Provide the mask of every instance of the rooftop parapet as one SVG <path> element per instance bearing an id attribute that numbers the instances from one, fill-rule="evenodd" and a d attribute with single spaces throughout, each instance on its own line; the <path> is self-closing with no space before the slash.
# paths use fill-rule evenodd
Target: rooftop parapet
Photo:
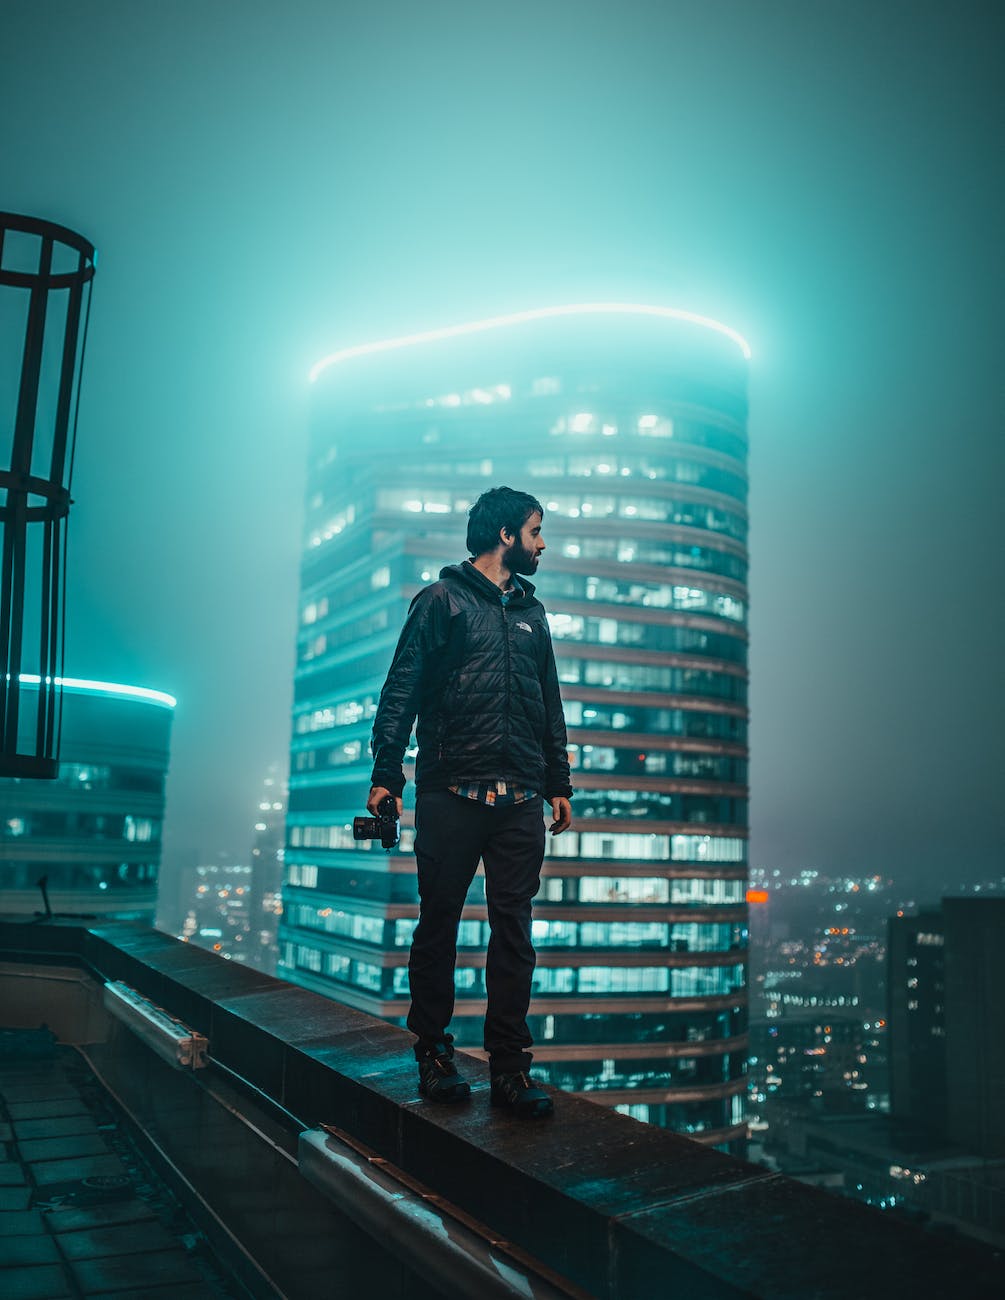
<path id="1" fill-rule="evenodd" d="M 84 1046 L 102 1074 L 196 1187 L 205 1178 L 212 1209 L 251 1253 L 283 1229 L 283 1184 L 269 1181 L 257 1192 L 257 1238 L 241 1209 L 255 1199 L 241 1169 L 250 1161 L 181 1122 L 192 1090 L 225 1102 L 247 1144 L 259 1144 L 290 1178 L 315 1184 L 327 1137 L 387 1177 L 404 1180 L 435 1213 L 505 1245 L 514 1258 L 538 1261 L 542 1282 L 522 1294 L 585 1294 L 609 1300 L 700 1295 L 705 1300 L 767 1296 L 795 1300 L 949 1295 L 964 1276 L 968 1298 L 1003 1294 L 1005 1263 L 992 1250 L 936 1235 L 578 1099 L 559 1094 L 553 1122 L 529 1125 L 488 1109 L 488 1070 L 473 1058 L 464 1067 L 474 1087 L 470 1106 L 437 1109 L 417 1099 L 410 1034 L 341 1005 L 137 925 L 119 924 L 97 928 L 0 922 L 0 1022 L 14 1015 L 13 985 L 26 973 L 33 975 L 34 1007 L 19 999 L 25 1017 L 51 1002 L 51 1023 L 63 1039 L 94 1018 L 75 1011 L 61 1025 L 55 992 L 47 993 L 46 966 L 73 967 L 89 981 L 119 981 L 209 1041 L 205 1070 L 173 1069 L 136 1038 L 127 1053 L 112 1040 Z M 414 1217 L 416 1200 L 384 1194 L 387 1221 L 371 1252 L 420 1251 L 410 1262 L 419 1277 L 438 1277 L 437 1294 L 466 1294 L 436 1260 L 436 1236 L 398 1233 L 395 1218 Z M 338 1267 L 338 1248 L 320 1233 L 309 1245 L 320 1272 Z M 272 1198 L 271 1228 L 262 1228 L 262 1193 Z"/>

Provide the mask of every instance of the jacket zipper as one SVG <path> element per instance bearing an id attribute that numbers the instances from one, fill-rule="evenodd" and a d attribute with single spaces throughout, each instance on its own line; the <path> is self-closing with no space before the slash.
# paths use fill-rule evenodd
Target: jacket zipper
<path id="1" fill-rule="evenodd" d="M 506 605 L 501 605 L 505 651 L 506 675 L 505 706 L 505 725 L 506 751 L 508 756 L 510 745 L 511 692 L 511 657 L 509 637 L 508 610 Z"/>

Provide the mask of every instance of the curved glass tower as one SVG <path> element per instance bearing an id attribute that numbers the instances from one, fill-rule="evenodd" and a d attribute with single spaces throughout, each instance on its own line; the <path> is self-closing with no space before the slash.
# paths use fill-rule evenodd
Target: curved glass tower
<path id="1" fill-rule="evenodd" d="M 38 881 L 45 877 L 52 911 L 153 923 L 157 899 L 171 728 L 175 699 L 163 692 L 119 684 L 66 678 L 62 680 L 63 711 L 60 759 L 56 780 L 9 778 L 0 780 L 0 912 L 32 916 L 43 907 Z M 21 675 L 21 696 L 37 700 L 38 678 Z"/>
<path id="2" fill-rule="evenodd" d="M 410 598 L 446 564 L 463 559 L 467 511 L 481 491 L 502 483 L 530 491 L 545 504 L 545 552 L 536 581 L 549 614 L 564 697 L 574 781 L 574 829 L 550 841 L 533 925 L 538 958 L 531 1018 L 537 1076 L 646 1120 L 724 1147 L 743 1138 L 746 1047 L 747 611 L 746 344 L 723 325 L 666 309 L 608 304 L 547 310 L 345 351 L 319 363 L 309 479 L 292 745 L 281 974 L 400 1024 L 407 1010 L 407 949 L 417 910 L 410 830 L 393 856 L 351 840 L 351 818 L 363 811 L 369 776 L 368 738 L 377 699 Z M 484 1003 L 485 904 L 478 878 L 460 928 L 455 1029 L 459 1046 L 477 1050 Z"/>

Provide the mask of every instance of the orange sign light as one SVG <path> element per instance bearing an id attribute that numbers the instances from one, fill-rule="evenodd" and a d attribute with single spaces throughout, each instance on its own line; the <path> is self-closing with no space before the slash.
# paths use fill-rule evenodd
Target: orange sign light
<path id="1" fill-rule="evenodd" d="M 746 901 L 750 904 L 767 904 L 769 897 L 768 891 L 757 889 L 748 889 L 746 893 Z"/>

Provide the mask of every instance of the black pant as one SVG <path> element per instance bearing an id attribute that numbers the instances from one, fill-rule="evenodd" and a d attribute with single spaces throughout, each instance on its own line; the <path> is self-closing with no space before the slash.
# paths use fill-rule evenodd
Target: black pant
<path id="1" fill-rule="evenodd" d="M 415 849 L 421 912 L 409 956 L 409 978 L 412 1002 L 407 1024 L 422 1041 L 442 1041 L 453 1013 L 457 931 L 462 909 L 480 858 L 484 860 L 487 904 L 491 935 L 487 951 L 486 984 L 488 1003 L 484 1029 L 484 1044 L 493 1074 L 530 1069 L 532 1040 L 526 1022 L 536 957 L 531 940 L 532 900 L 539 887 L 545 832 L 541 798 L 498 808 L 446 791 L 422 792 L 417 796 Z"/>

